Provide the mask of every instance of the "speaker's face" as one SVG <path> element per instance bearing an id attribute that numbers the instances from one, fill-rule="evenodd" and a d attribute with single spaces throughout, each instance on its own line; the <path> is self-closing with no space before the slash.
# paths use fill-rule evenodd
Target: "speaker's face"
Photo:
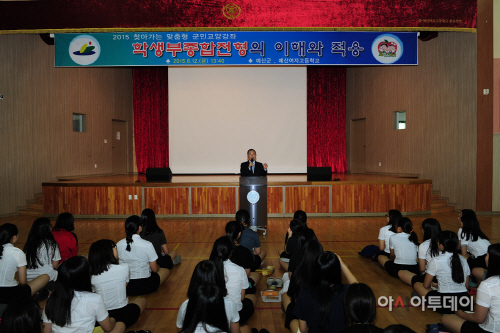
<path id="1" fill-rule="evenodd" d="M 255 160 L 256 160 L 256 156 L 257 156 L 255 151 L 251 150 L 250 150 L 247 155 L 248 160 L 251 160 L 253 158 Z"/>

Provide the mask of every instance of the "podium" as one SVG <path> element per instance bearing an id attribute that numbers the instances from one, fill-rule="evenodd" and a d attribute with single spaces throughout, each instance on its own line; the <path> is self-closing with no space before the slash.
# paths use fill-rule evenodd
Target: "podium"
<path id="1" fill-rule="evenodd" d="M 239 177 L 239 193 L 240 209 L 246 209 L 250 214 L 250 220 L 249 224 L 250 228 L 255 231 L 259 230 L 263 230 L 266 236 L 267 216 L 267 177 Z"/>

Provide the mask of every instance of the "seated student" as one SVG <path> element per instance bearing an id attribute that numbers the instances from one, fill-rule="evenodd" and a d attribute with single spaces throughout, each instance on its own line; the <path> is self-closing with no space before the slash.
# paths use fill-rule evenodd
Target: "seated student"
<path id="1" fill-rule="evenodd" d="M 333 333 L 340 332 L 347 327 L 344 311 L 344 299 L 345 293 L 350 284 L 358 282 L 347 267 L 337 255 L 328 251 L 320 255 L 316 261 L 316 273 L 318 277 L 318 281 L 314 286 L 303 289 L 299 296 L 294 310 L 294 314 L 299 320 L 294 319 L 290 325 L 292 333 L 296 333 L 300 328 L 300 332 L 306 332 L 315 333 L 324 332 Z M 342 284 L 342 272 L 343 272 L 349 284 Z"/>
<path id="2" fill-rule="evenodd" d="M 18 240 L 18 229 L 14 224 L 6 223 L 0 226 L 0 304 L 8 304 L 13 300 L 19 297 L 30 297 L 35 294 L 49 282 L 49 277 L 46 273 L 41 275 L 31 281 L 27 282 L 27 275 L 26 264 L 27 266 L 26 256 L 23 251 L 13 246 Z M 15 279 L 16 271 L 18 274 L 19 284 Z"/>
<path id="3" fill-rule="evenodd" d="M 157 262 L 159 266 L 163 268 L 172 269 L 174 265 L 179 264 L 182 260 L 181 256 L 177 254 L 176 250 L 169 251 L 167 245 L 167 241 L 164 233 L 162 229 L 158 226 L 155 215 L 154 211 L 148 208 L 147 208 L 142 211 L 141 217 L 142 227 L 143 228 L 140 237 L 152 243 L 157 254 L 158 258 Z"/>
<path id="4" fill-rule="evenodd" d="M 255 295 L 246 295 L 246 290 L 249 286 L 248 282 L 248 278 L 244 269 L 230 261 L 229 259 L 235 246 L 233 241 L 228 236 L 224 236 L 217 239 L 214 244 L 212 251 L 210 255 L 210 259 L 216 266 L 218 274 L 225 277 L 227 295 L 235 304 L 240 317 L 240 331 L 243 333 L 249 333 L 250 329 L 247 324 L 248 321 L 253 314 L 256 301 Z"/>
<path id="5" fill-rule="evenodd" d="M 0 333 L 28 333 L 41 332 L 41 311 L 38 302 L 30 297 L 17 297 L 11 301 L 3 313 L 0 328 Z"/>
<path id="6" fill-rule="evenodd" d="M 416 332 L 404 325 L 400 324 L 395 324 L 387 327 L 383 332 L 386 333 L 416 333 Z"/>
<path id="7" fill-rule="evenodd" d="M 387 224 L 380 229 L 378 238 L 379 240 L 379 245 L 380 253 L 376 257 L 383 255 L 390 258 L 389 238 L 397 233 L 397 227 L 399 219 L 403 217 L 399 210 L 390 210 L 386 216 Z"/>
<path id="8" fill-rule="evenodd" d="M 418 242 L 418 236 L 413 230 L 412 222 L 409 218 L 403 217 L 398 220 L 397 233 L 389 238 L 389 247 L 391 251 L 390 259 L 385 256 L 379 256 L 378 259 L 379 263 L 383 266 L 390 275 L 394 277 L 399 277 L 399 273 L 405 271 L 409 271 L 414 274 L 419 274 L 419 268 L 416 262 L 417 258 Z"/>
<path id="9" fill-rule="evenodd" d="M 293 219 L 290 224 L 288 231 L 289 236 L 283 252 L 281 252 L 280 257 L 280 266 L 286 271 L 288 271 L 288 264 L 290 259 L 292 255 L 298 248 L 298 234 L 307 228 L 305 223 L 298 219 Z"/>
<path id="10" fill-rule="evenodd" d="M 75 233 L 73 233 L 74 228 L 74 218 L 72 214 L 66 212 L 58 215 L 55 225 L 52 232 L 55 240 L 58 243 L 61 257 L 60 264 L 66 260 L 70 258 L 78 255 L 79 246 L 77 237 Z"/>
<path id="11" fill-rule="evenodd" d="M 343 330 L 342 333 L 381 333 L 385 330 L 374 325 L 376 315 L 377 305 L 375 296 L 371 288 L 367 285 L 363 283 L 358 283 L 356 284 L 351 284 L 348 288 L 345 294 L 344 305 L 346 314 L 348 319 L 349 327 Z"/>
<path id="12" fill-rule="evenodd" d="M 459 333 L 500 332 L 500 244 L 496 243 L 488 247 L 487 255 L 485 261 L 488 268 L 487 277 L 479 286 L 477 290 L 476 300 L 476 304 L 474 309 L 474 313 L 466 313 L 460 310 L 452 315 L 444 315 L 442 318 L 442 323 L 450 332 Z"/>
<path id="13" fill-rule="evenodd" d="M 424 234 L 424 241 L 418 246 L 418 262 L 420 274 L 415 274 L 409 271 L 402 271 L 398 274 L 402 281 L 412 286 L 417 282 L 424 283 L 425 273 L 428 265 L 431 259 L 438 256 L 440 253 L 438 246 L 438 237 L 441 232 L 441 228 L 439 223 L 436 219 L 428 218 L 422 222 L 421 228 Z"/>
<path id="14" fill-rule="evenodd" d="M 481 231 L 475 212 L 469 209 L 463 209 L 459 216 L 459 222 L 461 227 L 458 232 L 458 235 L 460 243 L 460 247 L 462 255 L 467 258 L 467 262 L 471 270 L 477 267 L 485 269 L 486 268 L 485 259 L 488 247 L 490 244 L 488 237 Z"/>
<path id="15" fill-rule="evenodd" d="M 323 248 L 319 242 L 315 239 L 311 239 L 304 247 L 304 251 L 302 259 L 296 266 L 292 265 L 295 253 L 290 262 L 293 270 L 289 272 L 290 276 L 289 284 L 286 292 L 282 292 L 282 308 L 286 314 L 285 321 L 285 327 L 289 329 L 292 321 L 297 318 L 294 312 L 297 299 L 303 289 L 314 286 L 315 282 L 315 277 L 317 274 L 316 265 L 316 261 L 319 255 L 323 254 Z"/>
<path id="16" fill-rule="evenodd" d="M 126 286 L 129 281 L 129 266 L 125 263 L 118 264 L 118 254 L 115 244 L 112 240 L 103 239 L 93 243 L 89 250 L 88 259 L 91 267 L 92 273 L 91 281 L 93 290 L 103 298 L 107 310 L 110 316 L 116 320 L 116 325 L 122 325 L 124 329 L 133 325 L 139 318 L 146 308 L 148 301 L 144 298 L 137 298 L 133 301 L 129 303 L 126 293 Z"/>
<path id="17" fill-rule="evenodd" d="M 27 279 L 30 281 L 43 274 L 49 275 L 51 281 L 55 281 L 57 278 L 57 268 L 61 259 L 58 243 L 55 240 L 51 231 L 52 227 L 49 218 L 41 217 L 43 218 L 38 218 L 34 221 L 23 250 L 26 256 L 27 262 Z M 38 301 L 48 298 L 49 290 L 53 290 L 53 286 L 41 290 Z"/>
<path id="18" fill-rule="evenodd" d="M 126 238 L 119 241 L 116 246 L 120 263 L 127 263 L 130 270 L 130 281 L 127 286 L 127 295 L 132 296 L 145 295 L 156 291 L 162 283 L 166 281 L 170 273 L 168 269 L 159 267 L 156 261 L 158 257 L 151 242 L 142 239 L 139 235 L 142 230 L 141 222 L 139 216 L 133 215 L 126 219 L 125 224 Z"/>
<path id="19" fill-rule="evenodd" d="M 254 263 L 250 250 L 247 248 L 238 244 L 238 240 L 240 239 L 242 232 L 242 225 L 235 221 L 231 221 L 226 224 L 225 232 L 227 236 L 234 242 L 235 246 L 232 252 L 230 259 L 233 263 L 245 269 L 248 278 L 249 286 L 246 290 L 246 294 L 256 294 L 256 286 L 262 278 L 262 274 L 250 271 Z"/>
<path id="20" fill-rule="evenodd" d="M 46 333 L 91 333 L 95 326 L 96 320 L 100 325 L 105 332 L 120 333 L 125 331 L 124 326 L 117 325 L 114 319 L 109 316 L 102 298 L 100 295 L 92 292 L 91 279 L 91 269 L 87 259 L 81 256 L 76 256 L 65 261 L 59 268 L 59 272 L 54 291 L 47 301 L 42 314 L 42 318 L 44 326 L 43 332 Z"/>
<path id="21" fill-rule="evenodd" d="M 251 271 L 253 272 L 260 267 L 266 256 L 266 252 L 263 250 L 261 250 L 261 245 L 258 233 L 254 231 L 249 228 L 250 215 L 248 211 L 241 209 L 236 214 L 236 221 L 242 224 L 242 230 L 241 235 L 239 239 L 239 244 L 249 249 L 251 253 L 254 260 L 253 266 L 251 267 Z"/>
<path id="22" fill-rule="evenodd" d="M 462 298 L 468 299 L 469 295 L 467 291 L 470 270 L 465 259 L 456 252 L 458 248 L 458 237 L 453 231 L 444 231 L 439 234 L 438 241 L 438 245 L 442 254 L 430 260 L 423 283 L 417 282 L 413 285 L 416 292 L 422 297 L 427 297 L 427 304 L 439 305 L 435 309 L 438 313 L 445 314 L 455 313 L 455 309 L 451 305 L 456 304 L 459 309 L 468 308 L 460 304 L 468 304 Z M 438 282 L 438 290 L 431 290 L 431 283 L 435 276 Z M 435 298 L 430 302 L 431 297 Z M 445 305 L 450 304 L 450 308 Z"/>
<path id="23" fill-rule="evenodd" d="M 225 285 L 224 277 L 220 276 L 214 263 L 209 260 L 204 260 L 197 264 L 192 275 L 187 294 L 188 298 L 179 308 L 176 324 L 179 332 L 192 332 L 193 328 L 198 328 L 197 331 L 212 332 L 219 330 L 226 332 L 239 333 L 240 329 L 239 323 L 240 319 L 238 311 L 234 302 L 227 295 L 227 291 Z M 201 289 L 199 288 L 203 286 L 215 286 L 219 289 L 214 291 L 213 303 L 207 305 L 207 299 Z M 220 306 L 221 302 L 224 310 Z M 206 308 L 207 311 L 201 310 Z"/>
<path id="24" fill-rule="evenodd" d="M 314 235 L 314 231 L 307 226 L 307 215 L 304 211 L 300 210 L 296 210 L 294 214 L 293 219 L 297 219 L 303 221 L 303 222 L 305 225 L 306 229 L 307 229 L 311 230 Z M 287 231 L 287 233 L 285 235 L 285 246 L 286 244 L 289 236 Z"/>

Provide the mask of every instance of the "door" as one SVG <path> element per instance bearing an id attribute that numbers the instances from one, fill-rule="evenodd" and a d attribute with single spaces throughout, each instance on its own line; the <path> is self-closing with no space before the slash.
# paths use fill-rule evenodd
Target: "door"
<path id="1" fill-rule="evenodd" d="M 127 124 L 125 121 L 113 120 L 112 123 L 113 136 L 112 141 L 112 174 L 126 174 L 127 172 Z"/>
<path id="2" fill-rule="evenodd" d="M 351 173 L 365 173 L 366 169 L 366 119 L 358 119 L 351 121 L 351 158 Z"/>

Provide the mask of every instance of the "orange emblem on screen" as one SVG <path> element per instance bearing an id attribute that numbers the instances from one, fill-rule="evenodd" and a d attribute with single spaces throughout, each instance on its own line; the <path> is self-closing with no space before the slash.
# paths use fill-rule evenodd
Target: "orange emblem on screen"
<path id="1" fill-rule="evenodd" d="M 236 18 L 240 15 L 241 11 L 241 9 L 238 5 L 229 3 L 224 6 L 222 10 L 223 14 L 226 18 L 231 19 L 231 20 Z"/>

